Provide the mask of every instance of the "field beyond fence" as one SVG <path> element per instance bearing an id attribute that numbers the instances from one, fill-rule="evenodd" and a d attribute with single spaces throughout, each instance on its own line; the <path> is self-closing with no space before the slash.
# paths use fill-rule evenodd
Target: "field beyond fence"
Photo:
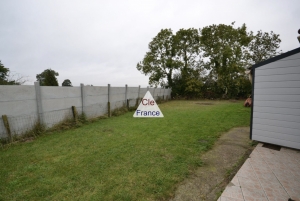
<path id="1" fill-rule="evenodd" d="M 171 90 L 163 88 L 152 88 L 128 87 L 126 84 L 125 87 L 97 86 L 84 86 L 82 83 L 80 87 L 65 87 L 41 86 L 36 81 L 34 86 L 12 86 L 4 85 L 0 86 L 0 138 L 10 138 L 21 135 L 32 129 L 38 124 L 44 125 L 47 129 L 64 120 L 73 118 L 72 105 L 74 107 L 79 115 L 83 114 L 88 118 L 94 118 L 108 114 L 110 117 L 110 112 L 123 106 L 130 107 L 136 106 L 139 99 L 143 97 L 148 89 L 155 100 L 162 99 L 167 100 L 170 96 Z"/>

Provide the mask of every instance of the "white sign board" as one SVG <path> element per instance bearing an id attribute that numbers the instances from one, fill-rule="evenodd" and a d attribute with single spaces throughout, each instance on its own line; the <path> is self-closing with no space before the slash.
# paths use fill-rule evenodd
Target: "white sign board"
<path id="1" fill-rule="evenodd" d="M 162 113 L 159 108 L 154 99 L 149 91 L 147 91 L 144 97 L 138 107 L 133 116 L 134 117 L 164 117 Z"/>

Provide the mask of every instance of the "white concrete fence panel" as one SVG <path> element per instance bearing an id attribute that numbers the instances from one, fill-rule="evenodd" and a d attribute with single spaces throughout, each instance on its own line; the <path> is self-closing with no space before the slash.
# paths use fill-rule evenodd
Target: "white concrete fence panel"
<path id="1" fill-rule="evenodd" d="M 78 87 L 66 87 L 40 86 L 37 81 L 33 86 L 16 86 L 0 85 L 0 138 L 4 138 L 8 137 L 8 132 L 3 122 L 2 115 L 6 115 L 9 123 L 10 130 L 12 135 L 20 135 L 33 128 L 34 125 L 39 121 L 49 128 L 67 118 L 73 118 L 71 107 L 75 106 L 79 114 L 84 113 L 87 118 L 92 118 L 102 116 L 108 113 L 110 106 L 110 111 L 125 106 L 134 107 L 149 89 L 155 100 L 161 99 L 165 100 L 171 98 L 171 89 L 159 88 L 150 88 L 132 87 L 125 85 L 124 87 L 102 86 L 85 86 L 82 84 Z"/>

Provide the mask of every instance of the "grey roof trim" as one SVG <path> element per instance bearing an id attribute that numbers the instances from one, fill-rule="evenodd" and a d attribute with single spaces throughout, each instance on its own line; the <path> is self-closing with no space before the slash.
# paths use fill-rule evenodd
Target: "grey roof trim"
<path id="1" fill-rule="evenodd" d="M 297 48 L 295 49 L 282 54 L 266 60 L 256 64 L 252 65 L 252 69 L 255 68 L 257 68 L 264 65 L 271 63 L 284 58 L 295 54 L 300 52 L 300 48 Z"/>

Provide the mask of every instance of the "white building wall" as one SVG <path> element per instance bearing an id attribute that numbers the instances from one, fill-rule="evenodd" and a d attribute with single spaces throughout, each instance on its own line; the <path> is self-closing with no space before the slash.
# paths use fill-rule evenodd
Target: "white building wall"
<path id="1" fill-rule="evenodd" d="M 262 66 L 255 68 L 253 112 L 252 133 L 252 139 L 258 141 L 270 143 L 293 148 L 300 149 L 300 53 L 298 53 L 284 58 Z"/>

